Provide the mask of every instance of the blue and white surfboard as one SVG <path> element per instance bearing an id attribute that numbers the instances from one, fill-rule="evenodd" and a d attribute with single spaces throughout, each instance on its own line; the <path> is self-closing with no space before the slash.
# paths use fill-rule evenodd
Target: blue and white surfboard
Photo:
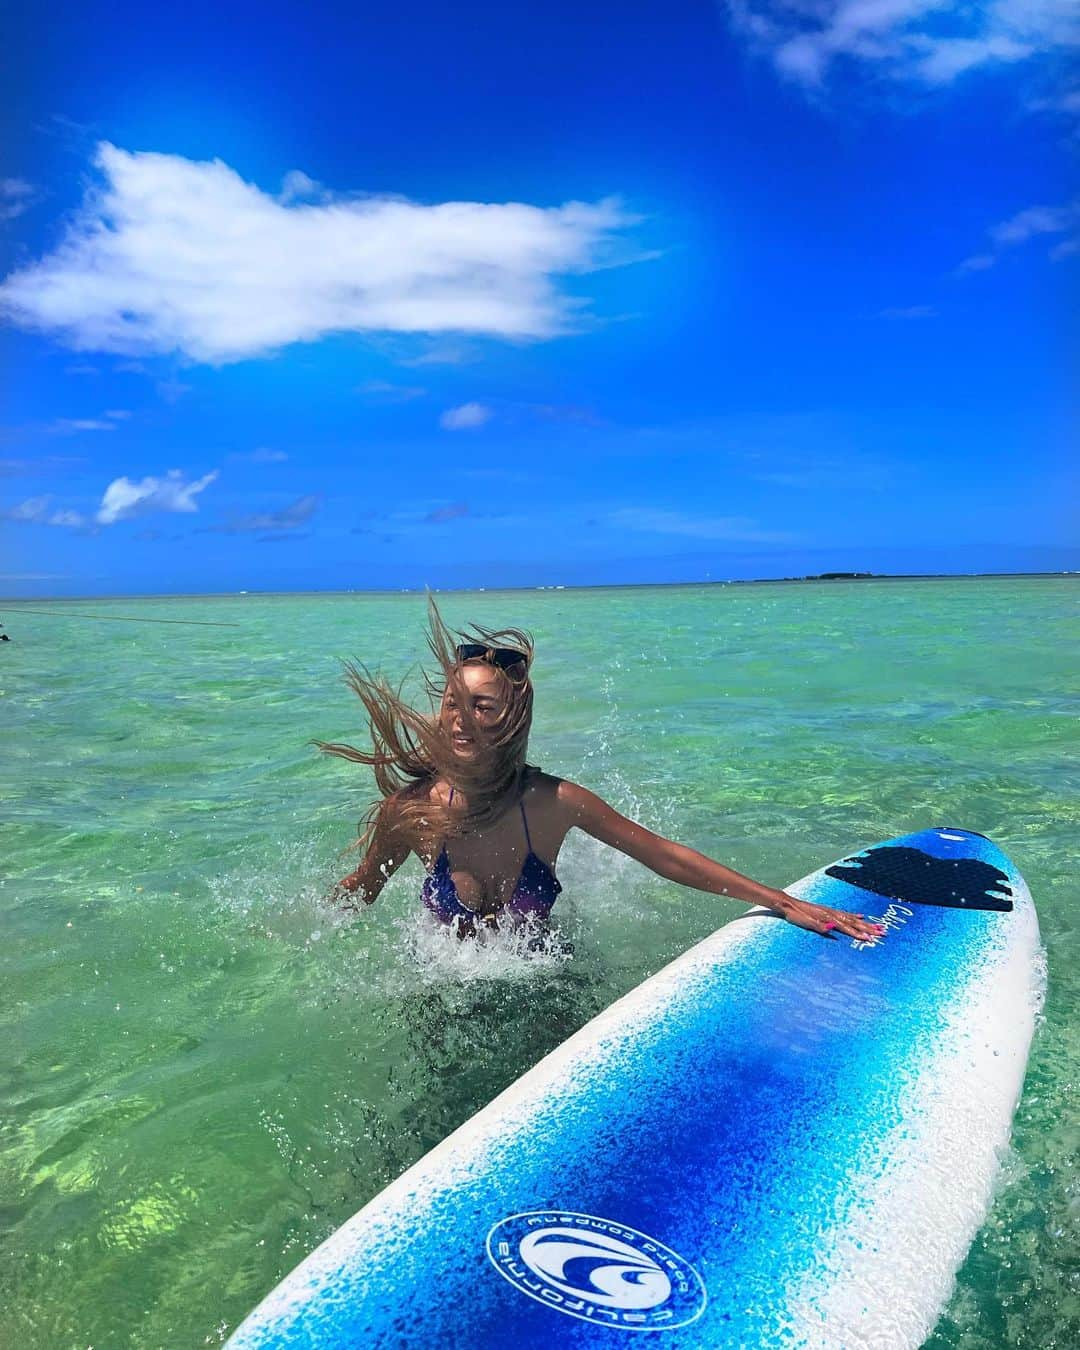
<path id="1" fill-rule="evenodd" d="M 626 1347 L 643 1333 L 663 1347 L 919 1347 L 933 1326 L 971 1240 L 983 1220 L 1021 1086 L 1044 979 L 1037 921 L 1026 883 L 988 839 L 955 828 L 900 837 L 823 869 L 788 889 L 802 897 L 880 920 L 887 933 L 874 943 L 819 938 L 756 909 L 740 916 L 597 1017 L 369 1203 L 279 1285 L 233 1335 L 232 1350 L 277 1347 Z"/>

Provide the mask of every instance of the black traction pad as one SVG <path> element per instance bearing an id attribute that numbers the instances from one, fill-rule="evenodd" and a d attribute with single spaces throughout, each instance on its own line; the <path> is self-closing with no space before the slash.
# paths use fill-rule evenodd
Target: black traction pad
<path id="1" fill-rule="evenodd" d="M 1010 911 L 1014 908 L 1007 876 L 994 866 L 976 859 L 941 859 L 915 848 L 900 846 L 882 846 L 846 859 L 825 869 L 825 874 L 886 898 L 911 903 L 976 910 Z"/>

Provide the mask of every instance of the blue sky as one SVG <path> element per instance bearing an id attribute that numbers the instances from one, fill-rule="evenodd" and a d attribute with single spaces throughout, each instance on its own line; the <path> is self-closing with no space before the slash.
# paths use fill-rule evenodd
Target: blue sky
<path id="1" fill-rule="evenodd" d="M 0 159 L 0 347 L 5 375 L 0 422 L 0 594 L 15 596 L 279 589 L 580 584 L 784 576 L 835 570 L 960 571 L 1077 569 L 1075 409 L 1069 390 L 1079 224 L 1080 88 L 1073 77 L 1080 22 L 1070 0 L 994 0 L 974 6 L 919 0 L 733 0 L 729 3 L 482 5 L 186 5 L 172 11 L 82 2 L 11 14 L 1 76 L 10 133 Z"/>

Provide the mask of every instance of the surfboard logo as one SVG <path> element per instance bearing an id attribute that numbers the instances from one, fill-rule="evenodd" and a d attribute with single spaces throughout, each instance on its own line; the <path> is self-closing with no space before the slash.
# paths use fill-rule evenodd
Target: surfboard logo
<path id="1" fill-rule="evenodd" d="M 679 1328 L 696 1319 L 706 1306 L 706 1289 L 696 1269 L 670 1248 L 638 1230 L 598 1216 L 555 1210 L 540 1210 L 510 1216 L 493 1226 L 487 1238 L 487 1254 L 499 1273 L 523 1293 L 557 1311 L 589 1322 L 627 1330 L 658 1330 Z"/>

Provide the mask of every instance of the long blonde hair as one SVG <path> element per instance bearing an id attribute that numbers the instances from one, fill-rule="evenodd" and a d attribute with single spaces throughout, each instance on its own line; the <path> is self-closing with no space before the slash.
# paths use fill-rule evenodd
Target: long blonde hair
<path id="1" fill-rule="evenodd" d="M 358 696 L 367 712 L 372 749 L 364 751 L 345 743 L 315 741 L 320 751 L 372 767 L 379 796 L 360 823 L 355 847 L 364 848 L 388 799 L 397 796 L 399 820 L 419 826 L 419 836 L 431 845 L 439 839 L 475 829 L 501 815 L 508 798 L 519 793 L 530 766 L 525 762 L 533 708 L 533 689 L 530 676 L 534 647 L 529 633 L 513 628 L 494 630 L 479 626 L 456 632 L 447 628 L 432 597 L 428 596 L 428 646 L 438 666 L 440 678 L 425 674 L 424 681 L 432 712 L 419 712 L 383 677 L 354 662 L 345 662 L 345 681 Z M 462 672 L 474 660 L 458 661 L 458 643 L 474 643 L 489 649 L 505 645 L 522 652 L 524 663 L 506 670 L 489 663 L 485 666 L 503 682 L 505 707 L 496 724 L 479 729 Z M 458 756 L 439 712 L 447 695 L 452 696 L 460 719 L 484 753 L 471 762 Z M 464 797 L 468 809 L 451 814 L 424 792 L 409 790 L 442 778 Z"/>

